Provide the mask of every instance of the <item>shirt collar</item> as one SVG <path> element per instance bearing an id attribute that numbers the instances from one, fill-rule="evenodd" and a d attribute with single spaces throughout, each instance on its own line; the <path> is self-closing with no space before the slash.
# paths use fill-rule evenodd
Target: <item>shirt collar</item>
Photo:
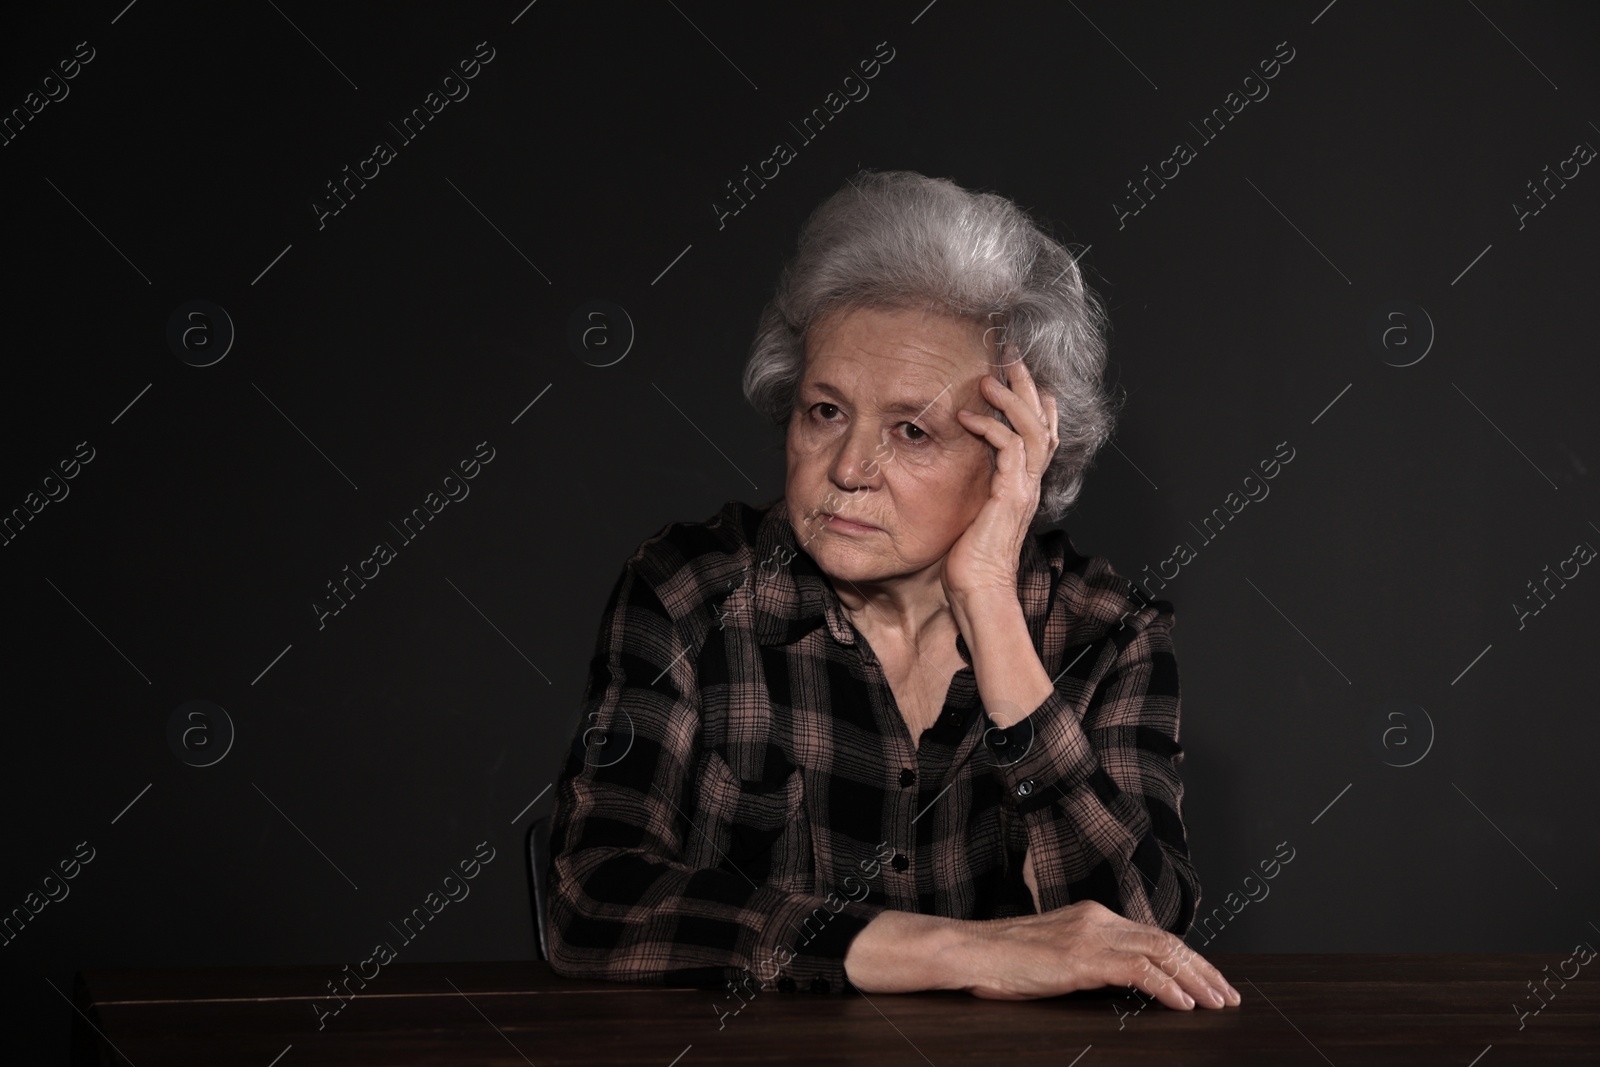
<path id="1" fill-rule="evenodd" d="M 823 623 L 837 643 L 853 647 L 856 635 L 831 584 L 814 559 L 796 542 L 785 498 L 772 503 L 759 524 L 754 547 L 755 565 L 753 602 L 756 633 L 761 644 L 789 644 Z"/>
<path id="2" fill-rule="evenodd" d="M 822 624 L 837 644 L 854 647 L 857 636 L 830 581 L 813 558 L 797 544 L 785 498 L 772 503 L 758 524 L 754 546 L 756 574 L 752 575 L 755 634 L 762 645 L 789 644 Z M 1018 593 L 1035 649 L 1041 647 L 1046 617 L 1061 567 L 1052 565 L 1051 553 L 1042 547 L 1038 536 L 1025 537 L 1019 563 Z M 971 655 L 963 634 L 956 634 L 956 648 L 966 664 L 971 665 Z M 1045 538 L 1043 545 L 1053 546 L 1064 540 L 1064 536 Z M 780 564 L 793 553 L 788 565 Z"/>

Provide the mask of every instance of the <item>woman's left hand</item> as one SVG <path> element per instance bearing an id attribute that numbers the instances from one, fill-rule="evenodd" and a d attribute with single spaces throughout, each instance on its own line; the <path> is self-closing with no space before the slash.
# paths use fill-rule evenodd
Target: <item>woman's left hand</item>
<path id="1" fill-rule="evenodd" d="M 997 450 L 998 462 L 992 475 L 989 496 L 971 524 L 947 552 L 940 573 L 947 597 L 967 598 L 993 593 L 1015 597 L 1021 550 L 1038 507 L 1042 476 L 1058 446 L 1056 401 L 1053 395 L 1041 394 L 1023 361 L 1018 358 L 1008 366 L 1012 383 L 1009 387 L 988 373 L 981 378 L 979 388 L 984 398 L 1009 419 L 1012 429 L 991 416 L 958 409 L 957 421 Z"/>

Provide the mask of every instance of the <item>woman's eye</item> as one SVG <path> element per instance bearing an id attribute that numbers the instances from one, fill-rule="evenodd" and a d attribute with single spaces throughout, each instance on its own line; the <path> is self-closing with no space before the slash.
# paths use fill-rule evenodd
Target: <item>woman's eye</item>
<path id="1" fill-rule="evenodd" d="M 813 410 L 817 412 L 826 421 L 832 420 L 829 412 L 835 412 L 839 409 L 830 403 L 822 402 L 813 406 Z"/>
<path id="2" fill-rule="evenodd" d="M 906 428 L 906 433 L 909 440 L 918 441 L 925 439 L 927 434 L 913 423 L 907 422 L 902 424 Z"/>

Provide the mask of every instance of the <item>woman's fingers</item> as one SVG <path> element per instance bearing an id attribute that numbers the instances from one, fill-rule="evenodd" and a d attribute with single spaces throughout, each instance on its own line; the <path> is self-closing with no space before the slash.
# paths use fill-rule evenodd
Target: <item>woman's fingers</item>
<path id="1" fill-rule="evenodd" d="M 1169 1007 L 1178 1010 L 1189 1010 L 1196 1006 L 1197 1000 L 1153 965 L 1147 956 L 1134 955 L 1127 961 L 1127 978 L 1122 984 L 1130 984 L 1142 990 L 1148 995 Z"/>
<path id="2" fill-rule="evenodd" d="M 1195 958 L 1191 953 L 1189 959 L 1179 962 L 1174 956 L 1160 957 L 1141 956 L 1150 969 L 1142 972 L 1147 980 L 1155 984 L 1163 1001 L 1171 1006 L 1177 1003 L 1186 1008 L 1196 1006 L 1211 1008 L 1222 1008 L 1232 1002 L 1232 998 L 1211 982 L 1192 964 Z"/>
<path id="3" fill-rule="evenodd" d="M 1179 948 L 1174 955 L 1181 966 L 1199 982 L 1204 983 L 1207 991 L 1215 993 L 1217 999 L 1213 1006 L 1221 1006 L 1238 1003 L 1239 997 L 1217 968 L 1187 946 L 1179 942 Z M 1166 974 L 1170 965 L 1164 960 L 1157 960 L 1158 965 Z"/>
<path id="4" fill-rule="evenodd" d="M 1026 451 L 1023 439 L 1019 434 L 991 416 L 968 411 L 964 409 L 958 409 L 956 413 L 958 420 L 970 431 L 983 438 L 999 452 L 1002 464 L 1010 463 L 1009 456 L 1021 446 L 1025 455 Z"/>
<path id="5" fill-rule="evenodd" d="M 1168 933 L 1150 930 L 1158 942 L 1148 952 L 1148 956 L 1161 972 L 1169 978 L 1179 982 L 1198 1002 L 1210 1007 L 1220 1007 L 1235 1001 L 1231 988 L 1217 969 L 1182 941 Z"/>
<path id="6" fill-rule="evenodd" d="M 1018 453 L 1022 461 L 1016 469 L 1025 472 L 1029 478 L 1037 480 L 1050 453 L 1050 448 L 1041 431 L 1030 429 L 1013 415 L 1011 428 L 989 415 L 958 409 L 956 413 L 958 420 L 972 432 L 983 438 L 1000 453 L 1003 464 L 1009 451 Z M 1017 429 L 1024 429 L 1028 434 L 1027 438 Z M 1017 402 L 1013 393 L 1012 402 Z"/>
<path id="7" fill-rule="evenodd" d="M 1004 485 L 1004 494 L 1016 503 L 1019 508 L 1025 507 L 1030 513 L 1036 504 L 1044 464 L 1036 458 L 1036 449 L 1028 448 L 1022 436 L 992 417 L 958 409 L 957 419 L 971 432 L 983 438 L 996 450 L 998 482 L 994 484 Z"/>
<path id="8" fill-rule="evenodd" d="M 1136 954 L 1146 959 L 1167 979 L 1175 983 L 1198 1003 L 1208 1007 L 1220 1007 L 1237 1001 L 1219 971 L 1176 936 L 1152 926 L 1130 923 L 1118 929 L 1106 940 L 1115 952 Z"/>
<path id="9" fill-rule="evenodd" d="M 1114 925 L 1102 931 L 1102 939 L 1108 950 L 1118 957 L 1129 955 L 1138 956 L 1152 965 L 1161 976 L 1204 1007 L 1219 1007 L 1240 1003 L 1240 998 L 1217 969 L 1175 935 L 1155 927 L 1118 918 Z"/>
<path id="10" fill-rule="evenodd" d="M 1018 428 L 1029 423 L 1043 427 L 1042 406 L 1037 388 L 1025 364 L 1020 360 L 1010 366 L 1016 368 L 1009 378 L 1009 384 L 987 374 L 982 379 L 987 382 L 996 406 L 1007 414 Z M 1019 422 L 1018 413 L 1027 416 Z"/>
<path id="11" fill-rule="evenodd" d="M 991 384 L 981 387 L 988 390 L 987 399 L 1008 417 L 1014 430 L 1025 439 L 1028 453 L 1041 458 L 1040 464 L 1047 464 L 1057 444 L 1055 400 L 1053 396 L 1042 396 L 1025 364 L 1019 360 L 1013 365 L 1018 369 L 1009 386 L 986 374 L 984 380 Z"/>

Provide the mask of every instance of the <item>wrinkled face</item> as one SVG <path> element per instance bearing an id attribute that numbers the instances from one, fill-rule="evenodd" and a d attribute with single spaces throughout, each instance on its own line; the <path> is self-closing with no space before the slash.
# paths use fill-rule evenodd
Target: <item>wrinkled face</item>
<path id="1" fill-rule="evenodd" d="M 823 318 L 808 334 L 806 361 L 788 428 L 786 498 L 796 540 L 830 577 L 853 581 L 874 581 L 912 574 L 938 563 L 975 517 L 990 492 L 992 448 L 956 420 L 957 408 L 993 415 L 994 411 L 977 390 L 980 377 L 997 372 L 984 324 L 926 311 L 851 309 Z"/>

